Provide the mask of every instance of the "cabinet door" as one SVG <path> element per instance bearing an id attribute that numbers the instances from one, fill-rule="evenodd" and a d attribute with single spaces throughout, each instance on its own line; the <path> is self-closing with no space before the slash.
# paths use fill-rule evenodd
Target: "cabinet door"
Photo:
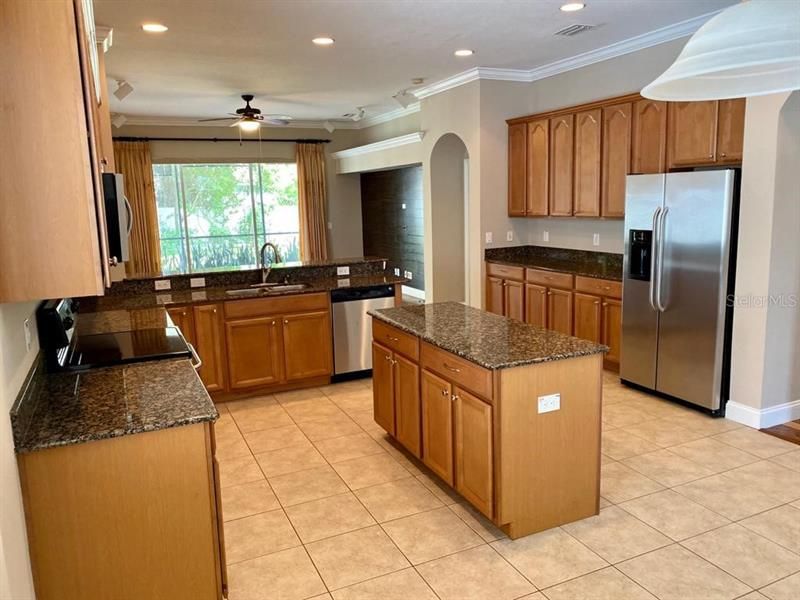
<path id="1" fill-rule="evenodd" d="M 574 167 L 574 198 L 573 215 L 578 216 L 600 216 L 601 147 L 601 109 L 596 109 L 575 114 Z"/>
<path id="2" fill-rule="evenodd" d="M 716 152 L 718 103 L 714 101 L 702 101 L 698 102 L 669 102 L 667 160 L 667 164 L 669 168 L 707 164 L 714 163 Z"/>
<path id="3" fill-rule="evenodd" d="M 602 338 L 601 319 L 601 299 L 597 296 L 579 293 L 574 293 L 574 336 L 595 342 L 600 343 Z"/>
<path id="4" fill-rule="evenodd" d="M 667 130 L 667 102 L 642 99 L 635 102 L 633 106 L 631 149 L 631 174 L 646 174 L 663 173 L 665 169 Z"/>
<path id="5" fill-rule="evenodd" d="M 314 377 L 329 376 L 332 372 L 332 338 L 330 318 L 328 310 L 283 316 L 283 351 L 285 358 L 285 375 L 287 381 L 299 380 Z"/>
<path id="6" fill-rule="evenodd" d="M 373 413 L 375 422 L 391 435 L 395 434 L 394 378 L 393 357 L 390 350 L 373 341 L 372 346 L 373 380 Z"/>
<path id="7" fill-rule="evenodd" d="M 573 129 L 574 115 L 565 115 L 550 119 L 550 145 L 549 214 L 555 216 L 572 216 L 573 182 Z"/>
<path id="8" fill-rule="evenodd" d="M 489 518 L 493 517 L 493 447 L 492 424 L 492 406 L 462 389 L 456 386 L 454 403 L 455 439 L 456 490 Z"/>
<path id="9" fill-rule="evenodd" d="M 196 342 L 195 347 L 198 354 L 203 363 L 198 372 L 205 386 L 208 391 L 225 390 L 225 370 L 224 359 L 225 355 L 223 326 L 221 305 L 212 304 L 194 306 L 193 315 Z"/>
<path id="10" fill-rule="evenodd" d="M 602 303 L 602 317 L 603 327 L 601 343 L 609 346 L 610 350 L 605 357 L 605 361 L 619 365 L 620 359 L 621 337 L 622 303 L 618 300 L 605 298 Z"/>
<path id="11" fill-rule="evenodd" d="M 524 283 L 506 279 L 504 282 L 504 315 L 518 320 L 524 320 L 524 313 L 525 309 L 524 300 Z"/>
<path id="12" fill-rule="evenodd" d="M 283 346 L 281 340 L 280 316 L 272 317 L 260 317 L 229 321 L 225 323 L 228 367 L 230 389 L 237 389 L 281 383 L 283 372 Z"/>
<path id="13" fill-rule="evenodd" d="M 526 199 L 526 159 L 527 127 L 524 123 L 509 126 L 508 135 L 508 216 L 524 216 Z"/>
<path id="14" fill-rule="evenodd" d="M 547 328 L 547 287 L 530 284 L 525 284 L 525 321 L 530 324 L 543 328 Z"/>
<path id="15" fill-rule="evenodd" d="M 719 110 L 717 140 L 717 162 L 725 164 L 730 163 L 741 163 L 743 151 L 744 120 L 745 114 L 745 98 L 719 101 Z"/>
<path id="16" fill-rule="evenodd" d="M 449 484 L 453 486 L 454 480 L 453 463 L 452 394 L 451 384 L 428 371 L 423 368 L 421 386 L 422 410 L 422 460 L 430 469 Z"/>
<path id="17" fill-rule="evenodd" d="M 623 103 L 603 108 L 603 134 L 601 208 L 601 215 L 605 217 L 624 217 L 626 176 L 630 171 L 631 141 L 631 115 L 632 107 L 631 103 Z"/>
<path id="18" fill-rule="evenodd" d="M 554 289 L 550 288 L 547 293 L 548 303 L 547 315 L 548 317 L 548 328 L 568 335 L 572 335 L 573 307 L 573 293 L 569 291 Z"/>
<path id="19" fill-rule="evenodd" d="M 192 306 L 184 306 L 166 309 L 175 326 L 179 328 L 184 337 L 188 343 L 195 345 L 195 336 Z"/>
<path id="20" fill-rule="evenodd" d="M 527 174 L 526 197 L 526 216 L 548 216 L 549 163 L 549 122 L 546 118 L 538 121 L 532 122 L 527 124 Z"/>
<path id="21" fill-rule="evenodd" d="M 504 282 L 502 279 L 494 277 L 487 277 L 486 290 L 486 311 L 501 315 L 504 315 Z"/>
<path id="22" fill-rule="evenodd" d="M 415 457 L 421 458 L 421 422 L 419 380 L 419 366 L 398 354 L 394 354 L 394 397 L 395 403 L 396 437 Z"/>

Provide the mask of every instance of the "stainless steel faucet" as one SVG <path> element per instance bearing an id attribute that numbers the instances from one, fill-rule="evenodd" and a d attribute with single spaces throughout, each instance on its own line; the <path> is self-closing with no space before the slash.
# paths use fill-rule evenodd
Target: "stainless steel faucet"
<path id="1" fill-rule="evenodd" d="M 260 249 L 260 254 L 262 278 L 262 283 L 266 283 L 272 267 L 272 264 L 281 262 L 280 255 L 276 245 L 270 242 L 265 242 Z M 268 247 L 273 250 L 274 260 L 267 264 L 265 256 L 265 251 Z"/>

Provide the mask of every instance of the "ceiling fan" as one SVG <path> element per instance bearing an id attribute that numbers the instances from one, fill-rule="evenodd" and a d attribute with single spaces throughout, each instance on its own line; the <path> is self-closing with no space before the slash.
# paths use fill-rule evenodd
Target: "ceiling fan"
<path id="1" fill-rule="evenodd" d="M 241 108 L 236 109 L 235 113 L 230 113 L 228 117 L 205 119 L 201 119 L 197 122 L 229 121 L 233 121 L 230 126 L 237 126 L 243 131 L 257 131 L 263 122 L 271 125 L 284 126 L 288 125 L 291 121 L 292 117 L 284 115 L 262 115 L 260 109 L 251 106 L 250 103 L 255 97 L 251 94 L 244 94 L 240 97 L 245 101 L 245 106 Z"/>

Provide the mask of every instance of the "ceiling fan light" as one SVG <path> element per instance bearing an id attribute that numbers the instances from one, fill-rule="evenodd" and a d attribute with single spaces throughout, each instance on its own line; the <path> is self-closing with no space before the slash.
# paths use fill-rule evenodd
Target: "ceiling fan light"
<path id="1" fill-rule="evenodd" d="M 692 101 L 724 99 L 763 95 L 800 89 L 800 37 L 797 25 L 800 21 L 800 3 L 780 0 L 751 0 L 730 7 L 708 21 L 693 35 L 672 65 L 660 76 L 642 90 L 642 96 L 653 99 L 671 101 Z"/>
<path id="2" fill-rule="evenodd" d="M 238 122 L 238 126 L 242 131 L 247 132 L 253 132 L 258 130 L 261 125 L 259 121 L 251 119 L 243 119 Z"/>

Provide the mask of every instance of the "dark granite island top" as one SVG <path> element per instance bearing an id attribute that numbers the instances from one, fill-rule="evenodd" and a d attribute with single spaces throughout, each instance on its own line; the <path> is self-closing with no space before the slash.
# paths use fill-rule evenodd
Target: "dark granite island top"
<path id="1" fill-rule="evenodd" d="M 371 311 L 369 315 L 414 335 L 431 344 L 489 369 L 501 369 L 608 352 L 608 347 L 470 307 L 454 302 L 433 303 L 435 304 L 412 305 Z"/>

